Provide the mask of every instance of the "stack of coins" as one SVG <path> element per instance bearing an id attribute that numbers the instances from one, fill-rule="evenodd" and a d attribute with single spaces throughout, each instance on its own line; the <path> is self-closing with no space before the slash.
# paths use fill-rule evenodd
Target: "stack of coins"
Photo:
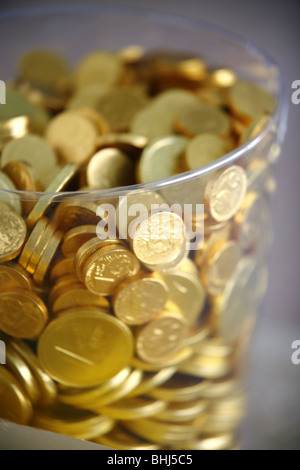
<path id="1" fill-rule="evenodd" d="M 0 417 L 9 420 L 96 442 L 117 449 L 181 449 L 222 450 L 238 448 L 237 430 L 246 410 L 245 398 L 240 378 L 243 359 L 267 285 L 268 275 L 266 261 L 272 240 L 269 201 L 276 188 L 273 170 L 280 153 L 271 119 L 276 103 L 271 95 L 256 85 L 238 78 L 234 71 L 225 68 L 213 69 L 200 58 L 193 55 L 162 51 L 147 52 L 136 45 L 118 51 L 99 51 L 88 54 L 72 72 L 61 55 L 48 51 L 30 51 L 20 60 L 17 79 L 7 89 L 7 105 L 0 107 L 0 335 L 6 345 L 7 365 L 0 368 Z M 175 184 L 162 184 L 154 191 L 151 182 L 203 167 L 260 135 L 259 145 L 241 153 L 241 157 L 215 171 L 177 180 Z M 202 212 L 184 212 L 184 206 L 202 205 Z M 135 183 L 146 184 L 120 191 L 115 189 Z"/>

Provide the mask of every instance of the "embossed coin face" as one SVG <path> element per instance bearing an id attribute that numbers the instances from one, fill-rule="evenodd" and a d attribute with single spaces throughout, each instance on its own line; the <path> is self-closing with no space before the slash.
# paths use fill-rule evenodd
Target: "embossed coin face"
<path id="1" fill-rule="evenodd" d="M 150 275 L 142 275 L 134 279 L 130 279 L 119 286 L 115 294 L 113 303 L 115 315 L 127 324 L 138 325 L 148 322 L 163 310 L 165 304 L 168 298 L 168 289 L 166 284 L 160 279 Z"/>
<path id="2" fill-rule="evenodd" d="M 126 278 L 137 274 L 139 267 L 139 263 L 136 257 L 127 249 L 117 245 L 103 247 L 95 253 L 88 259 L 83 268 L 83 278 L 86 286 L 92 293 L 102 295 L 112 295 L 114 292 L 117 285 Z"/>
<path id="3" fill-rule="evenodd" d="M 23 219 L 17 214 L 11 210 L 7 206 L 3 205 L 0 211 L 0 260 L 2 263 L 13 259 L 17 257 L 21 251 L 24 244 L 27 231 L 26 225 Z"/>
<path id="4" fill-rule="evenodd" d="M 137 225 L 132 242 L 132 247 L 135 254 L 139 260 L 149 268 L 158 270 L 166 268 L 176 261 L 179 263 L 184 258 L 186 246 L 185 227 L 181 217 L 173 212 L 165 211 L 154 214 L 144 221 Z"/>
<path id="5" fill-rule="evenodd" d="M 48 317 L 47 310 L 40 298 L 31 292 L 20 289 L 14 289 L 14 291 L 2 292 L 0 294 L 0 329 L 11 336 L 18 338 L 32 339 L 37 337 L 43 329 L 47 321 Z"/>
<path id="6" fill-rule="evenodd" d="M 27 424 L 31 418 L 32 414 L 32 407 L 31 402 L 18 383 L 12 373 L 7 370 L 8 369 L 1 365 L 0 372 L 0 418 L 20 424 Z"/>
<path id="7" fill-rule="evenodd" d="M 152 363 L 159 363 L 177 353 L 180 349 L 184 341 L 186 334 L 186 321 L 182 315 L 174 312 L 163 312 L 145 326 L 140 328 L 137 334 L 136 341 L 136 349 L 139 356 L 144 361 Z"/>
<path id="8" fill-rule="evenodd" d="M 241 206 L 245 196 L 247 188 L 247 180 L 245 172 L 241 167 L 234 165 L 223 171 L 217 176 L 210 181 L 206 187 L 204 198 L 208 205 L 211 216 L 218 222 L 226 221 L 233 217 Z"/>
<path id="9" fill-rule="evenodd" d="M 51 322 L 40 337 L 38 344 L 38 356 L 45 370 L 49 375 L 60 383 L 71 386 L 80 387 L 90 387 L 100 384 L 113 377 L 130 363 L 133 351 L 133 344 L 132 335 L 128 327 L 117 319 L 105 313 L 86 311 L 82 311 L 65 315 Z"/>

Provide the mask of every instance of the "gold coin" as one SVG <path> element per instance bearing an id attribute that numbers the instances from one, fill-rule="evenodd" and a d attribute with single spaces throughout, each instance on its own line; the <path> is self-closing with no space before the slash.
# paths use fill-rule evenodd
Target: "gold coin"
<path id="1" fill-rule="evenodd" d="M 0 189 L 2 193 L 1 198 L 3 203 L 7 204 L 7 205 L 19 215 L 21 215 L 22 211 L 21 203 L 20 201 L 20 197 L 16 192 L 16 188 L 13 182 L 12 181 L 4 172 L 0 171 Z"/>
<path id="2" fill-rule="evenodd" d="M 0 290 L 3 291 L 13 290 L 16 287 L 26 290 L 32 290 L 31 281 L 26 271 L 22 268 L 16 264 L 0 264 Z"/>
<path id="3" fill-rule="evenodd" d="M 96 130 L 100 135 L 104 135 L 109 133 L 110 132 L 110 128 L 108 123 L 100 113 L 93 109 L 88 107 L 83 107 L 76 110 L 76 112 L 80 115 L 88 119 L 94 126 Z"/>
<path id="4" fill-rule="evenodd" d="M 146 104 L 146 100 L 141 96 L 132 90 L 118 88 L 120 89 L 113 89 L 98 99 L 95 107 L 104 117 L 108 121 L 109 125 L 113 132 L 121 132 L 128 131 L 134 117 Z"/>
<path id="5" fill-rule="evenodd" d="M 131 243 L 133 251 L 139 260 L 148 268 L 154 270 L 161 270 L 173 267 L 179 263 L 186 255 L 186 238 L 184 222 L 180 216 L 170 211 L 163 211 L 152 215 L 142 222 L 135 225 L 135 229 L 133 239 Z"/>
<path id="6" fill-rule="evenodd" d="M 75 80 L 76 88 L 80 89 L 92 84 L 107 85 L 112 85 L 117 83 L 122 75 L 123 67 L 122 61 L 119 55 L 103 51 L 97 51 L 86 55 L 78 65 L 75 71 Z"/>
<path id="7" fill-rule="evenodd" d="M 93 294 L 85 289 L 78 289 L 70 288 L 57 297 L 52 306 L 52 313 L 58 313 L 70 309 L 81 307 L 83 308 L 91 306 L 99 308 L 99 311 L 110 312 L 110 304 L 107 298 L 97 295 Z"/>
<path id="8" fill-rule="evenodd" d="M 264 237 L 264 232 L 263 232 L 265 213 L 268 209 L 265 201 L 262 196 L 250 190 L 246 195 L 243 203 L 240 209 L 237 213 L 234 218 L 233 235 L 237 240 L 243 251 L 247 251 L 253 249 L 259 241 L 260 237 Z"/>
<path id="9" fill-rule="evenodd" d="M 233 350 L 232 345 L 227 342 L 222 338 L 217 337 L 215 338 L 207 338 L 195 345 L 193 349 L 194 349 L 195 353 L 205 356 L 208 356 L 212 358 L 227 358 L 233 355 Z"/>
<path id="10" fill-rule="evenodd" d="M 42 284 L 49 270 L 52 262 L 62 241 L 63 233 L 60 231 L 56 231 L 53 235 L 41 257 L 33 275 L 33 279 L 37 285 Z"/>
<path id="11" fill-rule="evenodd" d="M 0 292 L 0 329 L 11 336 L 18 338 L 34 339 L 39 335 L 45 326 L 48 318 L 47 308 L 38 296 L 27 290 L 16 288 L 12 291 Z"/>
<path id="12" fill-rule="evenodd" d="M 130 433 L 126 432 L 123 428 L 118 425 L 116 425 L 114 429 L 109 433 L 96 439 L 95 438 L 95 442 L 108 447 L 119 450 L 130 450 L 134 451 L 141 450 L 158 450 L 159 446 L 150 443 L 137 437 Z"/>
<path id="13" fill-rule="evenodd" d="M 148 372 L 156 372 L 164 368 L 177 367 L 181 364 L 190 358 L 193 354 L 193 349 L 189 347 L 182 347 L 178 352 L 174 354 L 170 357 L 159 363 L 154 363 L 146 362 L 136 357 L 133 358 L 131 362 L 131 366 Z"/>
<path id="14" fill-rule="evenodd" d="M 24 162 L 34 169 L 37 179 L 43 184 L 44 179 L 47 175 L 48 171 L 51 171 L 52 167 L 56 165 L 57 161 L 56 155 L 45 139 L 36 135 L 30 134 L 18 139 L 14 140 L 10 142 L 4 147 L 1 158 L 1 165 L 4 166 L 12 162 Z"/>
<path id="15" fill-rule="evenodd" d="M 93 401 L 89 403 L 89 408 L 94 411 L 101 414 L 102 407 L 108 405 L 117 401 L 125 397 L 140 384 L 143 377 L 143 373 L 139 370 L 134 370 L 124 382 L 116 389 L 109 392 Z"/>
<path id="16" fill-rule="evenodd" d="M 198 275 L 198 268 L 194 262 L 189 258 L 185 258 L 177 265 L 176 270 L 196 276 Z"/>
<path id="17" fill-rule="evenodd" d="M 49 222 L 42 234 L 37 245 L 36 246 L 33 250 L 29 259 L 26 269 L 30 274 L 34 274 L 38 264 L 55 232 L 55 226 L 50 222 Z M 24 249 L 25 251 L 25 246 Z"/>
<path id="18" fill-rule="evenodd" d="M 62 168 L 56 176 L 52 182 L 46 189 L 46 193 L 56 193 L 61 191 L 68 184 L 75 174 L 77 170 L 77 166 L 73 163 L 69 163 Z M 48 194 L 44 196 L 41 196 L 28 216 L 26 220 L 27 226 L 31 228 L 36 224 L 38 220 L 42 217 L 49 207 L 51 203 L 51 198 Z"/>
<path id="19" fill-rule="evenodd" d="M 39 399 L 41 404 L 46 405 L 53 402 L 56 397 L 57 392 L 55 383 L 44 371 L 41 366 L 37 357 L 33 351 L 29 347 L 26 343 L 20 340 L 14 340 L 9 342 L 12 346 L 29 367 L 40 388 L 40 397 Z"/>
<path id="20" fill-rule="evenodd" d="M 233 165 L 217 174 L 210 180 L 206 187 L 204 196 L 207 207 L 213 219 L 218 222 L 223 222 L 232 218 L 237 212 L 241 206 L 245 197 L 247 188 L 247 180 L 245 172 L 241 167 Z"/>
<path id="21" fill-rule="evenodd" d="M 36 191 L 36 186 L 35 181 L 31 167 L 27 164 L 20 161 L 12 161 L 8 163 L 3 167 L 3 172 L 11 179 L 15 186 L 17 190 L 24 191 Z"/>
<path id="22" fill-rule="evenodd" d="M 227 141 L 226 141 L 216 134 L 208 133 L 202 133 L 191 140 L 187 146 L 185 155 L 185 159 L 188 169 L 191 170 L 203 165 L 206 165 L 223 156 L 230 150 L 230 147 Z"/>
<path id="23" fill-rule="evenodd" d="M 95 107 L 98 99 L 109 91 L 110 91 L 112 86 L 99 83 L 93 83 L 91 84 L 79 89 L 77 89 L 68 102 L 66 108 L 69 110 L 76 110 L 84 108 L 87 109 L 87 108 L 95 110 Z"/>
<path id="24" fill-rule="evenodd" d="M 46 137 L 50 144 L 57 152 L 63 163 L 73 163 L 79 166 L 85 163 L 92 155 L 96 147 L 97 130 L 93 124 L 86 118 L 73 111 L 66 111 L 59 114 L 51 120 L 46 132 Z"/>
<path id="25" fill-rule="evenodd" d="M 237 391 L 239 385 L 237 379 L 233 377 L 225 378 L 210 381 L 207 388 L 203 392 L 202 396 L 206 399 L 221 399 L 229 396 L 233 394 Z"/>
<path id="26" fill-rule="evenodd" d="M 163 367 L 158 372 L 150 373 L 145 372 L 142 381 L 132 392 L 127 395 L 128 398 L 133 397 L 145 395 L 148 392 L 161 385 L 170 379 L 176 372 L 176 367 Z"/>
<path id="27" fill-rule="evenodd" d="M 162 412 L 166 407 L 165 402 L 142 397 L 137 397 L 135 398 L 125 398 L 114 403 L 108 406 L 102 407 L 101 412 L 104 416 L 108 416 L 114 419 L 119 420 L 132 420 L 144 418 L 154 416 Z"/>
<path id="28" fill-rule="evenodd" d="M 202 102 L 208 105 L 216 107 L 221 107 L 219 108 L 226 106 L 227 103 L 226 96 L 223 89 L 217 86 L 213 85 L 209 85 L 209 86 L 202 87 L 198 90 L 197 91 L 197 96 L 200 100 Z"/>
<path id="29" fill-rule="evenodd" d="M 161 107 L 151 103 L 136 114 L 133 119 L 130 127 L 130 131 L 135 134 L 141 135 L 148 140 L 149 145 L 156 139 L 160 139 L 166 136 L 170 136 L 173 132 L 173 116 L 167 116 L 165 112 L 162 111 Z"/>
<path id="30" fill-rule="evenodd" d="M 155 421 L 154 419 L 148 418 L 130 421 L 123 421 L 122 424 L 125 428 L 142 438 L 158 444 L 170 445 L 179 444 L 183 444 L 194 438 L 202 429 L 204 425 L 206 417 L 204 416 L 200 416 L 195 420 L 183 423 L 172 423 Z"/>
<path id="31" fill-rule="evenodd" d="M 21 91 L 17 90 L 13 85 L 6 85 L 6 100 L 7 106 L 1 106 L 0 111 L 0 120 L 5 121 L 23 116 L 27 116 L 30 121 L 30 127 L 32 131 L 41 134 L 43 133 L 47 124 L 49 120 L 49 116 L 47 112 L 42 108 L 31 103 L 22 95 Z"/>
<path id="32" fill-rule="evenodd" d="M 125 247 L 119 246 L 117 245 L 105 246 L 90 256 L 84 265 L 83 270 L 83 277 L 85 285 L 90 292 L 101 295 L 112 295 L 114 292 L 117 285 L 128 277 L 136 275 L 139 270 L 139 263 L 137 258 Z"/>
<path id="33" fill-rule="evenodd" d="M 140 327 L 136 336 L 136 350 L 139 357 L 146 362 L 155 363 L 160 363 L 169 358 L 180 350 L 183 344 L 186 334 L 187 327 L 185 318 L 180 313 L 169 311 L 164 311 L 145 326 Z"/>
<path id="34" fill-rule="evenodd" d="M 27 81 L 34 86 L 43 90 L 54 92 L 58 91 L 60 80 L 68 75 L 68 68 L 64 59 L 56 53 L 46 50 L 39 49 L 37 50 L 33 50 L 25 54 L 22 58 L 19 64 L 19 75 L 22 80 Z"/>
<path id="35" fill-rule="evenodd" d="M 13 211 L 7 206 L 3 204 L 0 211 L 0 262 L 3 263 L 7 261 L 11 260 L 17 257 L 20 253 L 25 242 L 25 238 L 27 233 L 26 225 L 22 218 L 18 214 Z"/>
<path id="36" fill-rule="evenodd" d="M 97 204 L 92 201 L 83 201 L 74 200 L 66 202 L 61 202 L 57 208 L 54 215 L 54 220 L 56 224 L 62 231 L 66 232 L 69 230 L 78 226 L 87 225 L 97 225 L 100 219 L 96 214 L 97 210 Z"/>
<path id="37" fill-rule="evenodd" d="M 190 330 L 189 328 L 188 334 L 185 340 L 185 344 L 189 346 L 194 347 L 199 343 L 206 339 L 210 336 L 211 330 L 210 326 L 208 322 L 204 323 L 191 325 Z"/>
<path id="38" fill-rule="evenodd" d="M 66 405 L 58 403 L 54 405 L 50 408 L 40 409 L 34 413 L 33 426 L 50 431 L 63 434 L 80 439 L 91 440 L 110 431 L 114 425 L 114 421 L 108 417 L 99 416 L 87 410 L 82 410 Z"/>
<path id="39" fill-rule="evenodd" d="M 248 318 L 252 318 L 256 316 L 257 305 L 259 301 L 255 294 L 255 290 L 257 279 L 257 272 L 258 264 L 256 259 L 251 256 L 245 256 L 239 263 L 233 277 L 227 285 L 222 295 L 216 300 L 215 311 L 213 322 L 222 337 L 227 341 L 232 343 L 238 340 L 240 334 L 243 328 L 244 323 Z"/>
<path id="40" fill-rule="evenodd" d="M 32 255 L 36 248 L 39 244 L 42 237 L 49 223 L 49 220 L 45 218 L 41 218 L 38 222 L 32 231 L 23 249 L 19 260 L 19 264 L 26 269 Z"/>
<path id="41" fill-rule="evenodd" d="M 204 103 L 199 100 L 191 104 L 183 106 L 179 111 L 175 123 L 176 130 L 189 137 L 194 137 L 199 134 L 206 133 L 211 133 L 226 137 L 230 132 L 231 128 L 229 116 L 222 110 Z"/>
<path id="42" fill-rule="evenodd" d="M 177 305 L 189 325 L 193 324 L 200 316 L 204 307 L 206 296 L 204 289 L 201 282 L 197 276 L 193 274 L 179 270 L 180 265 L 176 270 L 168 271 L 170 272 L 163 273 L 163 278 L 167 285 L 169 290 L 169 299 Z"/>
<path id="43" fill-rule="evenodd" d="M 209 230 L 204 233 L 204 239 L 201 243 L 201 247 L 196 251 L 194 260 L 196 265 L 200 268 L 205 264 L 207 256 L 210 253 L 214 246 L 216 246 L 222 243 L 225 243 L 229 241 L 231 237 L 232 227 L 232 222 L 226 222 L 224 223 L 218 224 L 215 226 L 210 226 Z M 207 223 L 205 228 L 209 229 L 208 228 Z"/>
<path id="44" fill-rule="evenodd" d="M 230 448 L 234 446 L 236 441 L 234 433 L 227 432 L 229 433 L 220 433 L 213 435 L 201 435 L 199 439 L 194 440 L 187 444 L 187 450 L 212 451 L 217 451 L 230 450 Z"/>
<path id="45" fill-rule="evenodd" d="M 75 258 L 73 257 L 69 257 L 60 260 L 55 263 L 51 271 L 50 276 L 50 280 L 51 282 L 55 282 L 60 278 L 66 275 L 67 275 L 75 273 Z"/>
<path id="46" fill-rule="evenodd" d="M 234 71 L 228 68 L 221 68 L 213 71 L 210 76 L 210 82 L 214 85 L 221 88 L 226 88 L 232 86 L 236 83 L 237 79 L 237 77 Z"/>
<path id="47" fill-rule="evenodd" d="M 89 404 L 100 398 L 108 393 L 113 391 L 120 387 L 128 378 L 132 370 L 128 367 L 122 370 L 112 378 L 99 386 L 94 388 L 86 389 L 67 387 L 59 384 L 60 391 L 59 389 L 58 401 L 67 404 L 75 406 L 83 409 L 88 408 Z"/>
<path id="48" fill-rule="evenodd" d="M 177 423 L 190 421 L 195 419 L 207 410 L 209 403 L 207 400 L 193 400 L 195 401 L 185 402 L 169 403 L 166 409 L 161 411 L 160 413 L 154 416 L 154 420 L 161 421 L 172 423 Z"/>
<path id="49" fill-rule="evenodd" d="M 220 242 L 215 245 L 208 251 L 202 270 L 202 278 L 207 290 L 210 295 L 217 295 L 222 291 L 234 273 L 237 265 L 242 256 L 241 250 L 238 244 L 234 241 L 230 241 L 226 242 Z"/>
<path id="50" fill-rule="evenodd" d="M 161 386 L 149 392 L 149 396 L 156 398 L 160 400 L 164 400 L 170 402 L 188 402 L 202 398 L 202 395 L 209 385 L 209 381 L 197 378 L 197 377 L 185 375 L 177 373 L 171 379 Z"/>
<path id="51" fill-rule="evenodd" d="M 25 116 L 20 116 L 13 118 L 5 120 L 0 119 L 0 139 L 5 143 L 10 140 L 14 138 L 21 138 L 29 133 L 30 122 L 29 117 L 24 115 Z"/>
<path id="52" fill-rule="evenodd" d="M 238 80 L 229 90 L 229 104 L 233 112 L 248 123 L 257 116 L 263 113 L 267 113 L 271 114 L 274 110 L 275 106 L 275 100 L 273 96 L 263 89 L 252 83 L 246 81 Z"/>
<path id="53" fill-rule="evenodd" d="M 130 158 L 121 151 L 113 148 L 109 148 L 98 151 L 90 160 L 87 167 L 87 182 L 88 186 L 94 189 L 106 189 L 133 184 L 133 164 Z"/>
<path id="54" fill-rule="evenodd" d="M 2 366 L 0 369 L 0 415 L 1 419 L 24 425 L 28 424 L 32 416 L 32 407 L 31 402 L 18 383 L 12 373 Z"/>
<path id="55" fill-rule="evenodd" d="M 125 244 L 119 240 L 102 240 L 97 237 L 95 237 L 84 243 L 82 246 L 81 246 L 76 254 L 75 259 L 76 272 L 79 279 L 83 281 L 83 274 L 82 272 L 84 265 L 93 254 L 97 252 L 104 247 L 112 247 L 116 245 L 125 248 Z"/>
<path id="56" fill-rule="evenodd" d="M 66 292 L 70 290 L 75 289 L 86 290 L 84 284 L 80 282 L 74 274 L 70 274 L 70 275 L 67 274 L 59 279 L 55 285 L 52 288 L 49 294 L 48 299 L 49 304 L 53 307 L 53 305 L 60 296 Z"/>
<path id="57" fill-rule="evenodd" d="M 111 378 L 129 364 L 133 351 L 133 342 L 132 335 L 128 327 L 115 318 L 105 313 L 85 312 L 83 308 L 80 312 L 70 313 L 52 321 L 47 327 L 39 338 L 38 345 L 38 356 L 46 372 L 53 378 L 59 382 L 70 386 L 89 387 L 100 384 Z"/>
<path id="58" fill-rule="evenodd" d="M 112 134 L 101 135 L 97 140 L 97 149 L 99 150 L 107 148 L 115 148 L 120 150 L 126 153 L 131 156 L 135 157 L 140 155 L 140 154 L 148 144 L 148 139 L 143 135 L 136 134 L 130 133 L 110 133 Z"/>
<path id="59" fill-rule="evenodd" d="M 146 147 L 141 156 L 138 170 L 139 182 L 145 183 L 169 177 L 177 173 L 179 165 L 188 143 L 188 139 L 181 136 L 169 136 L 160 138 L 153 141 Z"/>
<path id="60" fill-rule="evenodd" d="M 140 325 L 146 323 L 151 320 L 162 311 L 168 299 L 168 287 L 158 276 L 142 274 L 134 278 L 129 279 L 120 284 L 114 294 L 113 303 L 114 312 L 117 317 L 125 323 L 131 325 Z"/>
<path id="61" fill-rule="evenodd" d="M 124 63 L 128 65 L 131 64 L 129 65 L 135 64 L 141 61 L 144 57 L 146 53 L 145 49 L 141 46 L 136 44 L 132 44 L 134 45 L 130 45 L 123 48 L 119 51 L 119 55 Z"/>
<path id="62" fill-rule="evenodd" d="M 82 226 L 76 227 L 67 232 L 64 237 L 62 247 L 62 252 L 65 257 L 69 257 L 75 255 L 79 249 L 83 244 L 96 236 L 96 225 L 84 225 Z"/>
<path id="63" fill-rule="evenodd" d="M 227 358 L 219 357 L 211 357 L 197 354 L 188 361 L 179 367 L 179 371 L 182 373 L 205 379 L 217 379 L 222 378 L 226 376 L 230 373 L 232 369 L 232 365 L 231 361 Z"/>
<path id="64" fill-rule="evenodd" d="M 145 217 L 147 218 L 149 214 L 153 211 L 154 213 L 157 207 L 163 208 L 166 203 L 164 199 L 157 192 L 153 192 L 137 193 L 135 190 L 126 194 L 126 197 L 120 199 L 116 211 L 116 223 L 120 238 L 125 239 L 131 238 L 131 231 L 135 221 L 140 209 L 146 210 Z M 132 211 L 136 213 L 132 216 Z"/>
<path id="65" fill-rule="evenodd" d="M 32 404 L 37 404 L 39 401 L 41 392 L 40 391 L 39 386 L 29 367 L 26 363 L 9 342 L 6 346 L 6 363 L 8 367 L 14 376 L 18 381 L 23 390 L 25 391 Z"/>

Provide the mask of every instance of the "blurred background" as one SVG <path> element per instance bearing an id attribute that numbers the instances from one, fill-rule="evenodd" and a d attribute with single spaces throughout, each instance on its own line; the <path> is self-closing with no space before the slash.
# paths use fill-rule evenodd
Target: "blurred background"
<path id="1" fill-rule="evenodd" d="M 293 365 L 291 360 L 292 352 L 292 342 L 300 339 L 300 264 L 299 249 L 300 215 L 299 205 L 300 199 L 300 105 L 293 105 L 290 100 L 288 131 L 281 159 L 278 166 L 278 187 L 274 203 L 274 217 L 275 239 L 270 260 L 270 283 L 263 313 L 256 328 L 249 359 L 249 376 L 250 400 L 249 415 L 241 431 L 243 449 L 300 449 L 300 365 Z M 284 71 L 289 99 L 292 93 L 291 85 L 294 80 L 300 80 L 300 35 L 299 20 L 300 4 L 295 0 L 254 0 L 250 2 L 235 0 L 154 0 L 118 1 L 110 0 L 111 4 L 118 3 L 147 7 L 176 15 L 201 19 L 236 33 L 254 43 L 276 60 Z M 42 6 L 43 1 L 31 0 L 27 2 L 15 0 L 1 3 L 0 13 L 6 10 L 29 6 Z M 75 4 L 80 2 L 73 0 L 53 0 L 51 4 Z"/>

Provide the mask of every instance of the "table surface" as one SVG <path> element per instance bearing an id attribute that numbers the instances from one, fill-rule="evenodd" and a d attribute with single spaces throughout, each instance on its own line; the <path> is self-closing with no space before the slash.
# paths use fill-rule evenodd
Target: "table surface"
<path id="1" fill-rule="evenodd" d="M 300 291 L 299 287 L 300 271 L 299 246 L 300 218 L 299 204 L 300 198 L 300 135 L 299 130 L 300 106 L 290 104 L 288 132 L 281 159 L 278 166 L 278 188 L 275 198 L 274 224 L 276 237 L 270 260 L 270 286 L 268 291 L 263 315 L 257 327 L 251 349 L 249 361 L 249 415 L 241 431 L 243 449 L 300 449 L 300 408 L 299 404 L 300 376 L 300 366 L 293 365 L 291 359 L 292 352 L 291 345 L 294 340 L 300 340 Z M 125 1 L 119 0 L 118 3 L 150 7 L 161 11 L 205 20 L 244 36 L 271 55 L 283 68 L 290 94 L 292 81 L 300 79 L 300 61 L 299 46 L 300 33 L 297 0 L 263 0 L 253 0 L 249 2 L 234 0 L 211 0 L 207 1 L 191 0 L 147 0 Z M 5 5 L 1 4 L 0 11 L 17 7 L 24 6 L 24 1 L 12 0 Z M 77 1 L 55 0 L 51 4 L 61 4 L 78 3 Z M 30 0 L 27 5 L 41 5 L 42 1 Z M 117 3 L 111 0 L 111 4 Z"/>

